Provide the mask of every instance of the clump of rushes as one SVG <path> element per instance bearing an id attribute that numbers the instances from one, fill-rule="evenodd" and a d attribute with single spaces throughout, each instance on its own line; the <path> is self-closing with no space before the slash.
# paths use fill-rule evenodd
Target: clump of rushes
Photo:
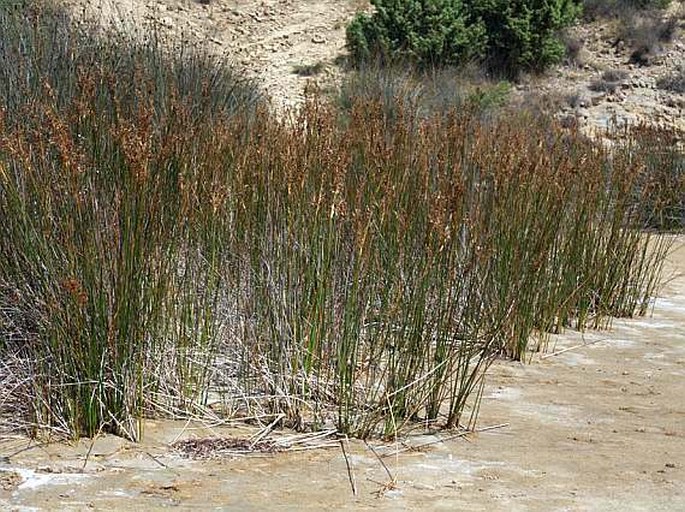
<path id="1" fill-rule="evenodd" d="M 178 52 L 165 52 L 158 40 L 135 41 L 120 33 L 98 34 L 95 27 L 77 28 L 64 12 L 44 5 L 0 5 L 0 213 L 0 235 L 0 350 L 22 360 L 28 377 L 16 391 L 25 393 L 32 405 L 32 424 L 79 436 L 107 430 L 134 438 L 139 436 L 138 420 L 157 399 L 167 410 L 206 392 L 207 368 L 220 325 L 216 310 L 224 281 L 217 269 L 225 248 L 217 241 L 227 221 L 213 204 L 199 201 L 217 170 L 208 123 L 242 113 L 248 116 L 259 99 L 255 88 L 228 68 L 180 47 Z"/>
<path id="2" fill-rule="evenodd" d="M 191 53 L 167 58 L 153 40 L 141 45 L 79 32 L 55 11 L 34 11 L 29 23 L 0 8 L 0 59 L 14 66 L 0 65 L 0 348 L 2 379 L 30 405 L 22 410 L 37 429 L 50 428 L 76 436 L 108 430 L 137 439 L 142 415 L 197 414 L 211 395 L 223 399 L 226 413 L 280 421 L 296 428 L 317 428 L 333 422 L 340 431 L 362 437 L 393 436 L 420 423 L 448 428 L 471 424 L 476 419 L 485 370 L 500 353 L 523 359 L 531 341 L 565 328 L 604 327 L 612 316 L 644 313 L 654 289 L 666 245 L 659 233 L 646 233 L 640 206 L 646 194 L 644 152 L 634 144 L 607 151 L 550 120 L 524 115 L 482 116 L 477 103 L 428 115 L 403 100 L 350 97 L 344 113 L 314 97 L 292 118 L 277 118 L 257 105 L 256 91 L 227 70 Z"/>
<path id="3" fill-rule="evenodd" d="M 647 227 L 660 230 L 682 231 L 685 225 L 685 134 L 674 129 L 658 128 L 646 125 L 642 125 L 632 128 L 632 144 L 623 150 L 638 154 L 646 170 L 640 177 L 635 202 L 640 217 Z"/>

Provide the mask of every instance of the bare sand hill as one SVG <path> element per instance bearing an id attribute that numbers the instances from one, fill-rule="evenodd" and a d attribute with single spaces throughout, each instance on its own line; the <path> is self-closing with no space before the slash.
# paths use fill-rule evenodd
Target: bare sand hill
<path id="1" fill-rule="evenodd" d="M 368 8 L 368 3 L 362 0 L 211 0 L 207 3 L 185 0 L 118 1 L 114 0 L 77 0 L 68 2 L 75 12 L 106 23 L 123 24 L 142 35 L 153 29 L 166 36 L 187 40 L 206 49 L 211 53 L 225 56 L 227 60 L 256 78 L 277 109 L 298 105 L 303 101 L 305 88 L 309 82 L 316 81 L 324 86 L 334 83 L 340 77 L 341 71 L 335 63 L 336 58 L 344 54 L 346 25 L 356 12 Z"/>

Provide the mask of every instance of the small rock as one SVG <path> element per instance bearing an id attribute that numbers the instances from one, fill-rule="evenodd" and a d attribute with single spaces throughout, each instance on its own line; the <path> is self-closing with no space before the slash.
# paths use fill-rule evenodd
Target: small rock
<path id="1" fill-rule="evenodd" d="M 592 106 L 596 106 L 600 104 L 601 104 L 604 99 L 604 96 L 600 96 L 602 95 L 598 96 L 595 96 L 591 98 L 590 102 Z"/>
<path id="2" fill-rule="evenodd" d="M 0 490 L 7 491 L 12 491 L 16 489 L 23 481 L 21 475 L 14 471 L 2 471 L 0 474 Z"/>
<path id="3" fill-rule="evenodd" d="M 312 37 L 311 42 L 315 44 L 322 44 L 326 42 L 326 40 L 322 35 L 318 34 L 317 34 Z"/>

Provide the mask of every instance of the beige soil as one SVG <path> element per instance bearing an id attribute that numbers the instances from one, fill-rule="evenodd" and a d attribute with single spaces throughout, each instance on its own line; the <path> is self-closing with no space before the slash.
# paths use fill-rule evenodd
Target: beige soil
<path id="1" fill-rule="evenodd" d="M 651 317 L 632 320 L 616 320 L 611 331 L 598 333 L 568 333 L 554 338 L 555 349 L 525 365 L 503 361 L 492 367 L 481 410 L 480 425 L 500 427 L 464 438 L 441 441 L 435 435 L 415 436 L 406 441 L 416 446 L 432 442 L 428 447 L 385 458 L 393 483 L 374 454 L 361 442 L 352 442 L 347 451 L 359 494 L 352 495 L 344 456 L 338 447 L 291 453 L 263 454 L 206 461 L 183 459 L 168 447 L 176 438 L 200 438 L 219 435 L 250 436 L 250 431 L 167 422 L 147 423 L 144 442 L 137 446 L 113 437 L 102 437 L 92 447 L 86 440 L 74 446 L 59 444 L 34 447 L 22 437 L 0 441 L 0 454 L 10 458 L 0 463 L 0 509 L 15 510 L 152 510 L 174 506 L 182 510 L 397 510 L 542 511 L 685 511 L 685 271 L 685 238 L 679 237 L 676 251 L 669 258 L 666 273 L 672 277 L 664 288 Z M 376 448 L 380 453 L 391 453 L 402 445 L 383 445 Z"/>
<path id="2" fill-rule="evenodd" d="M 578 120 L 581 126 L 593 135 L 600 135 L 615 123 L 619 125 L 645 123 L 685 130 L 685 94 L 666 90 L 658 86 L 659 80 L 673 74 L 679 66 L 685 66 L 685 3 L 672 2 L 671 8 L 663 13 L 662 20 L 674 19 L 677 27 L 673 41 L 655 43 L 647 57 L 649 65 L 641 65 L 629 63 L 636 44 L 618 39 L 616 35 L 619 29 L 619 21 L 599 21 L 578 24 L 569 31 L 569 37 L 577 41 L 581 48 L 575 61 L 556 68 L 539 77 L 529 77 L 516 87 L 516 96 L 525 103 L 533 101 L 545 102 L 562 116 Z M 614 91 L 593 91 L 593 82 L 601 82 L 604 72 L 610 72 L 623 77 L 616 81 Z"/>
<path id="3" fill-rule="evenodd" d="M 277 110 L 303 103 L 305 87 L 311 82 L 317 82 L 323 87 L 332 85 L 340 78 L 341 71 L 334 61 L 344 53 L 346 25 L 356 12 L 368 8 L 368 2 L 361 0 L 210 0 L 207 5 L 187 0 L 134 1 L 100 0 L 63 0 L 91 17 L 105 22 L 126 23 L 141 35 L 153 29 L 166 36 L 183 38 L 203 47 L 211 53 L 225 56 L 227 60 L 257 79 Z M 307 76 L 306 67 L 317 67 L 315 76 Z"/>
<path id="4" fill-rule="evenodd" d="M 375 455 L 361 442 L 351 442 L 347 452 L 359 493 L 353 497 L 344 458 L 339 448 L 200 461 L 183 459 L 168 448 L 175 439 L 231 434 L 249 437 L 253 432 L 165 422 L 148 423 L 140 446 L 107 435 L 92 444 L 35 446 L 23 437 L 0 438 L 0 510 L 155 510 L 174 506 L 181 510 L 392 510 L 547 511 L 551 510 L 624 511 L 685 511 L 685 238 L 680 238 L 666 269 L 674 278 L 665 286 L 651 318 L 615 321 L 611 332 L 568 333 L 555 339 L 555 351 L 587 344 L 551 357 L 537 357 L 528 365 L 501 361 L 492 368 L 481 409 L 480 427 L 501 426 L 483 433 L 437 443 L 436 436 L 417 436 L 407 441 L 415 445 L 432 443 L 429 447 L 385 458 L 393 483 Z M 211 0 L 209 5 L 177 0 L 113 3 L 107 0 L 85 6 L 89 14 L 122 16 L 140 29 L 143 19 L 160 25 L 162 29 L 204 43 L 214 52 L 225 53 L 260 79 L 277 108 L 300 103 L 308 79 L 295 73 L 297 67 L 324 63 L 318 78 L 326 86 L 341 76 L 333 61 L 344 52 L 344 25 L 358 8 L 367 8 L 366 2 L 351 0 Z M 588 82 L 604 67 L 624 66 L 630 71 L 626 84 L 653 84 L 657 74 L 667 72 L 685 52 L 682 36 L 664 53 L 663 63 L 647 69 L 627 67 L 625 55 L 601 53 L 608 41 L 593 31 L 588 36 L 589 60 L 595 54 L 597 66 L 560 68 L 546 81 L 531 81 L 520 86 L 520 93 L 537 89 L 587 94 L 590 100 L 572 112 L 590 125 L 605 123 L 609 105 L 634 110 L 636 116 L 682 126 L 682 107 L 654 88 L 631 85 L 619 89 L 625 98 L 595 97 L 586 91 Z M 378 450 L 387 454 L 399 446 L 378 446 Z"/>

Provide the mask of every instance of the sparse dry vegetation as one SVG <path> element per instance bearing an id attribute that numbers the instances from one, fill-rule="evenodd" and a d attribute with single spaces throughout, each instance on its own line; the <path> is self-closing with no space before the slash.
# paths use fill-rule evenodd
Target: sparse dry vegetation
<path id="1" fill-rule="evenodd" d="M 685 94 L 685 64 L 678 67 L 668 74 L 660 78 L 657 82 L 657 86 L 662 89 L 682 94 Z"/>
<path id="2" fill-rule="evenodd" d="M 625 71 L 612 69 L 604 71 L 600 77 L 592 81 L 589 86 L 590 90 L 597 92 L 607 92 L 612 93 L 616 91 L 624 80 L 629 76 Z"/>
<path id="3" fill-rule="evenodd" d="M 671 3 L 670 0 L 582 0 L 583 12 L 586 19 L 595 19 L 599 17 L 617 17 L 642 11 L 646 11 L 666 8 Z"/>

